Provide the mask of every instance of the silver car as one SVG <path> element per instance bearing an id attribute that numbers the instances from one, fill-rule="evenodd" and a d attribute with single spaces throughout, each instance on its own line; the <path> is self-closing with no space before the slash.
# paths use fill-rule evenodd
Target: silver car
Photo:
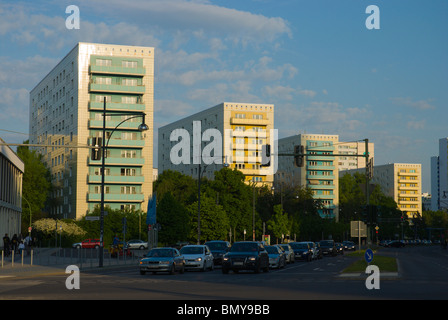
<path id="1" fill-rule="evenodd" d="M 144 275 L 146 272 L 150 272 L 154 273 L 159 272 L 168 272 L 173 275 L 177 271 L 184 273 L 185 269 L 185 259 L 176 248 L 164 247 L 162 248 L 155 248 L 149 251 L 145 256 L 140 262 L 140 274 Z"/>
<path id="2" fill-rule="evenodd" d="M 295 263 L 294 252 L 292 248 L 289 244 L 280 244 L 277 246 L 280 246 L 284 250 L 286 257 L 286 262 L 289 263 Z"/>
<path id="3" fill-rule="evenodd" d="M 129 240 L 127 243 L 128 248 L 131 249 L 139 249 L 141 250 L 148 249 L 148 243 L 141 240 L 137 240 L 135 239 L 133 240 Z"/>

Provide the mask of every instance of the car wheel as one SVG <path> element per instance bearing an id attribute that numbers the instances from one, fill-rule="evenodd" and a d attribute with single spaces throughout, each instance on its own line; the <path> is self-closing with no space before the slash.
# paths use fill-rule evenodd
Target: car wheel
<path id="1" fill-rule="evenodd" d="M 140 270 L 140 274 L 143 275 L 145 275 L 146 272 L 142 270 Z"/>
<path id="2" fill-rule="evenodd" d="M 185 270 L 185 264 L 183 264 L 182 268 L 180 270 L 180 274 L 184 274 Z"/>
<path id="3" fill-rule="evenodd" d="M 144 250 L 145 248 L 142 244 L 139 248 L 140 250 Z"/>

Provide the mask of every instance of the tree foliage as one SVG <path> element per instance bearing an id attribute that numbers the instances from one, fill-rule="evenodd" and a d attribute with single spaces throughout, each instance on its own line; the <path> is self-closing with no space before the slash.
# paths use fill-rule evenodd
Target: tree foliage
<path id="1" fill-rule="evenodd" d="M 28 146 L 19 146 L 17 149 L 17 154 L 24 163 L 25 167 L 25 171 L 23 175 L 22 192 L 24 200 L 22 203 L 22 226 L 26 227 L 29 226 L 30 220 L 30 208 L 31 210 L 32 220 L 36 220 L 44 216 L 42 213 L 47 203 L 51 189 L 51 177 L 49 169 L 44 164 L 42 160 L 42 155 L 38 153 L 34 150 L 30 150 Z M 28 145 L 28 140 L 23 142 Z"/>

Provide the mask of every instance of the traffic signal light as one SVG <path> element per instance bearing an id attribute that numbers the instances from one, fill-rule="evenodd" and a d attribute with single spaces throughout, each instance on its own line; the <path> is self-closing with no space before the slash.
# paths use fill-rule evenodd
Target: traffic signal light
<path id="1" fill-rule="evenodd" d="M 268 144 L 264 145 L 262 145 L 262 157 L 261 166 L 264 167 L 268 167 L 270 166 L 271 156 L 271 146 Z"/>
<path id="2" fill-rule="evenodd" d="M 101 155 L 102 138 L 100 137 L 94 137 L 92 140 L 92 145 L 96 147 L 94 148 L 92 148 L 91 151 L 91 159 L 94 160 L 101 160 L 102 154 Z"/>
<path id="3" fill-rule="evenodd" d="M 304 165 L 304 146 L 302 145 L 298 145 L 294 146 L 294 165 L 297 167 L 303 167 Z"/>

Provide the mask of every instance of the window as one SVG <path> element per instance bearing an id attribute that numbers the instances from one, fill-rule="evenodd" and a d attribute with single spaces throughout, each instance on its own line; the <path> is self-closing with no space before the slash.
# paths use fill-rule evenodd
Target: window
<path id="1" fill-rule="evenodd" d="M 122 85 L 129 86 L 135 86 L 139 85 L 137 83 L 137 79 L 122 79 Z"/>
<path id="2" fill-rule="evenodd" d="M 99 66 L 112 66 L 112 60 L 106 59 L 96 59 L 96 65 Z"/>
<path id="3" fill-rule="evenodd" d="M 122 61 L 122 67 L 133 68 L 137 68 L 137 61 Z"/>

